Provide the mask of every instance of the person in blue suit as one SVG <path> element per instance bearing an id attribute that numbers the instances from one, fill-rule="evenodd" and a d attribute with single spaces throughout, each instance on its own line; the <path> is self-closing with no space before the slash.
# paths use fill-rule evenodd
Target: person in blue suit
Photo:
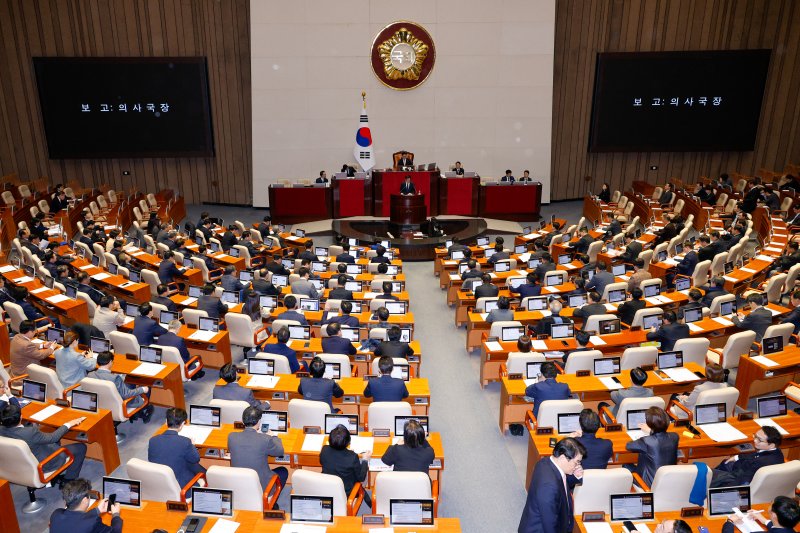
<path id="1" fill-rule="evenodd" d="M 332 322 L 326 325 L 326 332 L 329 337 L 323 337 L 321 342 L 323 352 L 333 354 L 355 355 L 357 350 L 350 340 L 341 336 L 341 324 L 337 322 Z"/>
<path id="2" fill-rule="evenodd" d="M 332 403 L 332 397 L 339 398 L 343 396 L 344 392 L 337 382 L 331 379 L 324 378 L 326 363 L 316 355 L 309 366 L 310 377 L 301 379 L 298 388 L 298 393 L 303 395 L 305 400 L 319 401 L 327 403 L 331 409 L 331 412 L 338 412 L 338 410 L 334 410 Z"/>
<path id="3" fill-rule="evenodd" d="M 45 320 L 49 320 L 54 328 L 61 328 L 60 320 L 54 316 L 46 316 L 28 300 L 29 294 L 28 288 L 24 286 L 18 286 L 14 288 L 14 300 L 22 309 L 27 319 L 36 323 L 36 327 L 42 327 L 46 324 Z"/>
<path id="4" fill-rule="evenodd" d="M 516 288 L 510 286 L 510 293 L 517 294 L 522 298 L 541 295 L 541 287 L 539 283 L 539 278 L 535 272 L 529 272 L 526 277 L 526 283 L 517 286 Z"/>
<path id="5" fill-rule="evenodd" d="M 299 313 L 296 309 L 298 304 L 297 299 L 294 295 L 288 295 L 284 300 L 284 304 L 287 310 L 276 317 L 277 320 L 293 320 L 298 322 L 302 325 L 309 325 L 303 314 Z"/>
<path id="6" fill-rule="evenodd" d="M 159 336 L 157 346 L 163 346 L 172 347 L 177 349 L 184 363 L 188 362 L 192 358 L 183 338 L 178 335 L 182 325 L 179 320 L 173 320 L 169 323 L 167 332 Z M 201 370 L 192 376 L 192 381 L 202 378 L 205 374 L 205 370 Z M 199 362 L 190 365 L 189 372 L 194 371 Z"/>
<path id="7" fill-rule="evenodd" d="M 174 283 L 176 277 L 181 275 L 183 271 L 176 266 L 175 261 L 174 252 L 168 251 L 163 253 L 163 258 L 159 266 L 158 273 L 159 279 L 162 283 L 167 284 Z"/>
<path id="8" fill-rule="evenodd" d="M 596 433 L 601 425 L 600 419 L 597 413 L 589 409 L 583 409 L 580 414 L 579 419 L 580 430 L 570 435 L 583 445 L 586 450 L 582 464 L 584 469 L 606 469 L 609 461 L 613 454 L 613 445 L 611 440 L 602 438 L 597 438 Z"/>
<path id="9" fill-rule="evenodd" d="M 800 291 L 794 291 L 791 295 L 790 302 L 793 309 L 789 314 L 782 318 L 780 322 L 782 324 L 789 323 L 793 324 L 794 328 L 793 334 L 800 332 Z"/>
<path id="10" fill-rule="evenodd" d="M 394 366 L 392 358 L 387 356 L 382 356 L 378 362 L 378 366 L 380 373 L 379 377 L 370 379 L 364 391 L 364 396 L 368 398 L 372 397 L 374 402 L 388 401 L 393 402 L 401 401 L 408 397 L 409 393 L 403 380 L 391 376 Z"/>
<path id="11" fill-rule="evenodd" d="M 763 524 L 766 528 L 767 533 L 791 533 L 795 531 L 795 528 L 800 521 L 800 507 L 794 499 L 784 496 L 777 496 L 773 502 L 769 511 L 769 518 L 763 515 L 767 513 L 756 513 L 748 512 L 747 516 L 752 519 Z M 738 529 L 734 526 L 741 525 L 741 519 L 734 516 L 729 516 L 730 520 L 723 524 L 722 533 L 732 533 Z"/>
<path id="12" fill-rule="evenodd" d="M 10 388 L 6 382 L 0 380 L 0 413 L 2 410 L 7 405 L 11 404 L 21 408 L 18 400 L 13 395 Z"/>
<path id="13" fill-rule="evenodd" d="M 153 318 L 153 307 L 147 302 L 139 305 L 139 311 L 140 315 L 134 319 L 134 325 L 132 333 L 136 338 L 140 346 L 153 344 L 155 336 L 160 336 L 168 332 Z"/>
<path id="14" fill-rule="evenodd" d="M 95 509 L 89 510 L 91 485 L 89 481 L 83 478 L 79 478 L 65 482 L 61 490 L 66 507 L 57 509 L 51 514 L 49 531 L 53 533 L 123 533 L 123 521 L 120 516 L 120 502 L 110 506 L 107 498 L 102 499 Z M 105 513 L 111 513 L 111 525 L 105 525 L 100 516 Z"/>
<path id="15" fill-rule="evenodd" d="M 189 438 L 179 435 L 188 417 L 185 410 L 178 408 L 168 408 L 166 414 L 167 430 L 162 434 L 154 436 L 149 440 L 148 449 L 148 461 L 168 466 L 172 469 L 179 485 L 184 488 L 197 473 L 205 473 L 205 468 L 200 465 L 200 457 L 197 449 Z"/>
<path id="16" fill-rule="evenodd" d="M 273 354 L 282 355 L 288 359 L 289 365 L 292 373 L 295 373 L 301 369 L 301 365 L 298 361 L 296 351 L 289 347 L 288 343 L 290 339 L 290 333 L 288 327 L 281 327 L 275 334 L 277 341 L 276 343 L 267 343 L 268 339 L 258 346 L 258 351 Z M 303 362 L 303 370 L 307 370 L 305 362 Z"/>
<path id="17" fill-rule="evenodd" d="M 663 351 L 669 351 L 673 350 L 676 341 L 680 339 L 689 338 L 690 334 L 690 328 L 685 324 L 679 324 L 675 313 L 671 311 L 666 311 L 662 316 L 663 324 L 658 328 L 652 328 L 646 335 L 647 340 L 652 341 L 659 341 L 661 344 L 660 349 Z"/>
<path id="18" fill-rule="evenodd" d="M 360 325 L 358 318 L 351 315 L 352 309 L 352 302 L 346 300 L 341 303 L 340 308 L 342 314 L 328 318 L 323 324 L 324 325 L 331 323 L 338 323 L 342 326 L 353 328 L 358 328 Z"/>
<path id="19" fill-rule="evenodd" d="M 583 476 L 582 460 L 587 454 L 585 447 L 574 438 L 567 437 L 556 444 L 551 457 L 543 458 L 535 465 L 527 497 L 518 528 L 518 533 L 556 533 L 571 532 L 574 527 L 574 517 L 571 490 Z"/>
<path id="20" fill-rule="evenodd" d="M 546 362 L 541 365 L 541 375 L 538 382 L 532 384 L 525 389 L 525 400 L 534 404 L 532 411 L 534 416 L 538 416 L 538 409 L 542 402 L 548 400 L 562 400 L 571 398 L 571 392 L 568 385 L 564 383 L 560 383 L 555 380 L 558 373 L 555 364 L 551 362 Z"/>

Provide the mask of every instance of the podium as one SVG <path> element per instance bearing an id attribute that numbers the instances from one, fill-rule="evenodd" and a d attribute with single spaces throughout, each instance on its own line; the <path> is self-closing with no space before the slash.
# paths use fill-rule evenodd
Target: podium
<path id="1" fill-rule="evenodd" d="M 390 198 L 390 223 L 399 227 L 407 231 L 413 227 L 417 227 L 426 221 L 426 215 L 425 194 L 420 194 L 408 195 L 392 194 Z"/>

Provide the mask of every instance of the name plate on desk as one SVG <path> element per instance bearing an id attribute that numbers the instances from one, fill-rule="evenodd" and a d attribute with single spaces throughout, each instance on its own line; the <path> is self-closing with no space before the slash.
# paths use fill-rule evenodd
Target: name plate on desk
<path id="1" fill-rule="evenodd" d="M 582 522 L 605 522 L 605 511 L 587 511 L 583 512 L 581 518 Z"/>
<path id="2" fill-rule="evenodd" d="M 365 514 L 366 515 L 362 515 L 362 525 L 383 525 L 385 521 L 384 515 L 380 514 L 369 515 Z"/>
<path id="3" fill-rule="evenodd" d="M 264 510 L 263 513 L 263 519 L 268 520 L 274 520 L 285 521 L 286 515 L 284 510 Z"/>
<path id="4" fill-rule="evenodd" d="M 522 373 L 509 373 L 508 375 L 508 379 L 511 380 L 521 380 L 524 378 L 523 377 Z"/>
<path id="5" fill-rule="evenodd" d="M 539 435 L 550 435 L 554 433 L 554 428 L 552 427 L 537 427 L 536 430 L 536 434 Z"/>
<path id="6" fill-rule="evenodd" d="M 414 400 L 415 405 L 428 405 L 428 398 L 426 397 L 416 397 Z"/>
<path id="7" fill-rule="evenodd" d="M 242 421 L 234 421 L 233 425 L 234 427 L 234 429 L 244 429 L 245 427 Z"/>
<path id="8" fill-rule="evenodd" d="M 740 412 L 738 415 L 738 420 L 741 421 L 752 420 L 754 417 L 754 413 L 751 411 L 746 411 L 744 412 Z"/>
<path id="9" fill-rule="evenodd" d="M 576 373 L 576 377 L 587 377 L 591 375 L 591 371 L 589 370 L 577 370 Z"/>
<path id="10" fill-rule="evenodd" d="M 372 431 L 373 437 L 389 437 L 390 435 L 390 431 L 389 429 L 377 428 L 373 428 Z"/>
<path id="11" fill-rule="evenodd" d="M 621 432 L 623 428 L 622 429 L 622 424 L 608 424 L 605 428 L 607 433 L 608 432 Z"/>
<path id="12" fill-rule="evenodd" d="M 318 426 L 304 426 L 303 428 L 303 432 L 304 434 L 308 434 L 317 435 L 322 434 L 322 429 Z"/>
<path id="13" fill-rule="evenodd" d="M 680 514 L 681 518 L 687 518 L 694 517 L 703 516 L 704 511 L 704 507 L 695 506 L 690 507 L 685 507 L 681 508 Z"/>
<path id="14" fill-rule="evenodd" d="M 354 396 L 343 396 L 342 401 L 342 403 L 347 404 L 355 404 L 356 402 L 356 397 Z"/>
<path id="15" fill-rule="evenodd" d="M 171 511 L 188 512 L 188 505 L 186 502 L 174 501 L 166 501 L 166 510 Z"/>

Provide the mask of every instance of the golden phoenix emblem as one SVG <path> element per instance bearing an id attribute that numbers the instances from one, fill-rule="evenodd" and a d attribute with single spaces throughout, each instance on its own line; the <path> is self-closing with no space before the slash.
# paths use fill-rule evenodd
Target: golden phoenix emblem
<path id="1" fill-rule="evenodd" d="M 416 37 L 405 26 L 401 28 L 378 46 L 378 53 L 383 65 L 386 78 L 390 80 L 398 80 L 402 79 L 415 81 L 419 79 L 423 64 L 428 54 L 429 46 Z"/>

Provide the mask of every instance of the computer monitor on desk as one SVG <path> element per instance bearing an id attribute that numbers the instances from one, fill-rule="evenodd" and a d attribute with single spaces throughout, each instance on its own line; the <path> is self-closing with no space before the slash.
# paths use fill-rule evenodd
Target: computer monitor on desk
<path id="1" fill-rule="evenodd" d="M 763 354 L 767 355 L 783 351 L 784 347 L 784 336 L 773 336 L 775 337 L 763 338 L 762 343 Z"/>
<path id="2" fill-rule="evenodd" d="M 21 396 L 28 401 L 45 402 L 47 398 L 47 387 L 45 383 L 35 381 L 28 379 L 22 379 L 22 392 Z"/>
<path id="3" fill-rule="evenodd" d="M 396 499 L 392 498 L 390 501 L 390 525 L 406 527 L 414 526 L 421 527 L 433 527 L 435 519 L 434 516 L 434 503 L 432 499 Z"/>
<path id="4" fill-rule="evenodd" d="M 653 493 L 625 493 L 621 494 L 610 494 L 611 521 L 614 522 L 628 520 L 652 520 L 654 516 L 654 510 Z"/>
<path id="5" fill-rule="evenodd" d="M 271 359 L 253 358 L 247 358 L 247 370 L 249 375 L 267 375 L 272 376 L 275 372 L 274 365 L 275 361 Z"/>
<path id="6" fill-rule="evenodd" d="M 157 364 L 161 364 L 162 358 L 162 348 L 158 348 L 150 346 L 140 346 L 139 361 Z"/>
<path id="7" fill-rule="evenodd" d="M 333 524 L 334 519 L 333 512 L 333 496 L 308 496 L 292 494 L 290 498 L 291 521 L 294 523 L 305 524 Z"/>
<path id="8" fill-rule="evenodd" d="M 262 433 L 266 433 L 268 431 L 283 433 L 287 432 L 288 422 L 288 412 L 284 411 L 270 411 L 263 411 L 260 422 Z"/>
<path id="9" fill-rule="evenodd" d="M 558 413 L 557 428 L 558 434 L 569 434 L 581 429 L 579 422 L 580 413 Z"/>
<path id="10" fill-rule="evenodd" d="M 192 492 L 192 513 L 196 514 L 213 516 L 217 517 L 222 516 L 233 516 L 233 491 L 229 490 L 193 487 Z"/>
<path id="11" fill-rule="evenodd" d="M 221 423 L 221 408 L 217 407 L 198 405 L 190 405 L 189 412 L 189 419 L 190 425 L 197 425 L 215 427 L 220 427 Z"/>
<path id="12" fill-rule="evenodd" d="M 574 337 L 574 324 L 570 323 L 564 324 L 557 324 L 553 323 L 555 324 L 551 324 L 551 333 L 550 335 L 551 339 L 563 339 L 570 338 Z"/>
<path id="13" fill-rule="evenodd" d="M 768 418 L 781 416 L 785 416 L 787 413 L 787 399 L 785 395 L 774 395 L 776 396 L 765 397 L 757 399 L 757 413 L 759 418 Z"/>
<path id="14" fill-rule="evenodd" d="M 657 359 L 657 365 L 659 369 L 665 369 L 681 367 L 683 366 L 683 351 L 666 351 L 658 354 Z"/>
<path id="15" fill-rule="evenodd" d="M 395 416 L 395 436 L 403 436 L 405 427 L 409 421 L 414 420 L 420 424 L 424 430 L 426 435 L 429 435 L 429 416 L 407 415 L 402 416 Z"/>
<path id="16" fill-rule="evenodd" d="M 203 317 L 199 317 L 199 330 L 204 331 L 215 332 L 219 332 L 219 318 Z"/>
<path id="17" fill-rule="evenodd" d="M 602 357 L 593 360 L 593 368 L 595 376 L 602 376 L 618 374 L 620 373 L 620 357 Z"/>
<path id="18" fill-rule="evenodd" d="M 90 337 L 90 350 L 95 353 L 111 351 L 111 344 L 109 340 L 103 338 L 95 337 Z"/>
<path id="19" fill-rule="evenodd" d="M 695 414 L 694 421 L 696 425 L 710 424 L 717 423 L 721 423 L 726 421 L 726 405 L 723 401 L 722 403 L 705 404 L 695 406 Z"/>
<path id="20" fill-rule="evenodd" d="M 104 498 L 107 498 L 114 494 L 116 498 L 116 503 L 127 506 L 134 507 L 141 507 L 141 482 L 134 480 L 110 477 L 102 477 L 102 493 Z"/>
<path id="21" fill-rule="evenodd" d="M 750 488 L 747 486 L 733 486 L 735 487 L 715 488 L 708 490 L 708 511 L 710 516 L 716 516 L 729 515 L 734 507 L 745 513 L 750 509 Z"/>
<path id="22" fill-rule="evenodd" d="M 330 434 L 332 430 L 339 425 L 343 425 L 351 435 L 357 435 L 359 428 L 359 416 L 356 414 L 325 414 L 325 433 Z"/>

